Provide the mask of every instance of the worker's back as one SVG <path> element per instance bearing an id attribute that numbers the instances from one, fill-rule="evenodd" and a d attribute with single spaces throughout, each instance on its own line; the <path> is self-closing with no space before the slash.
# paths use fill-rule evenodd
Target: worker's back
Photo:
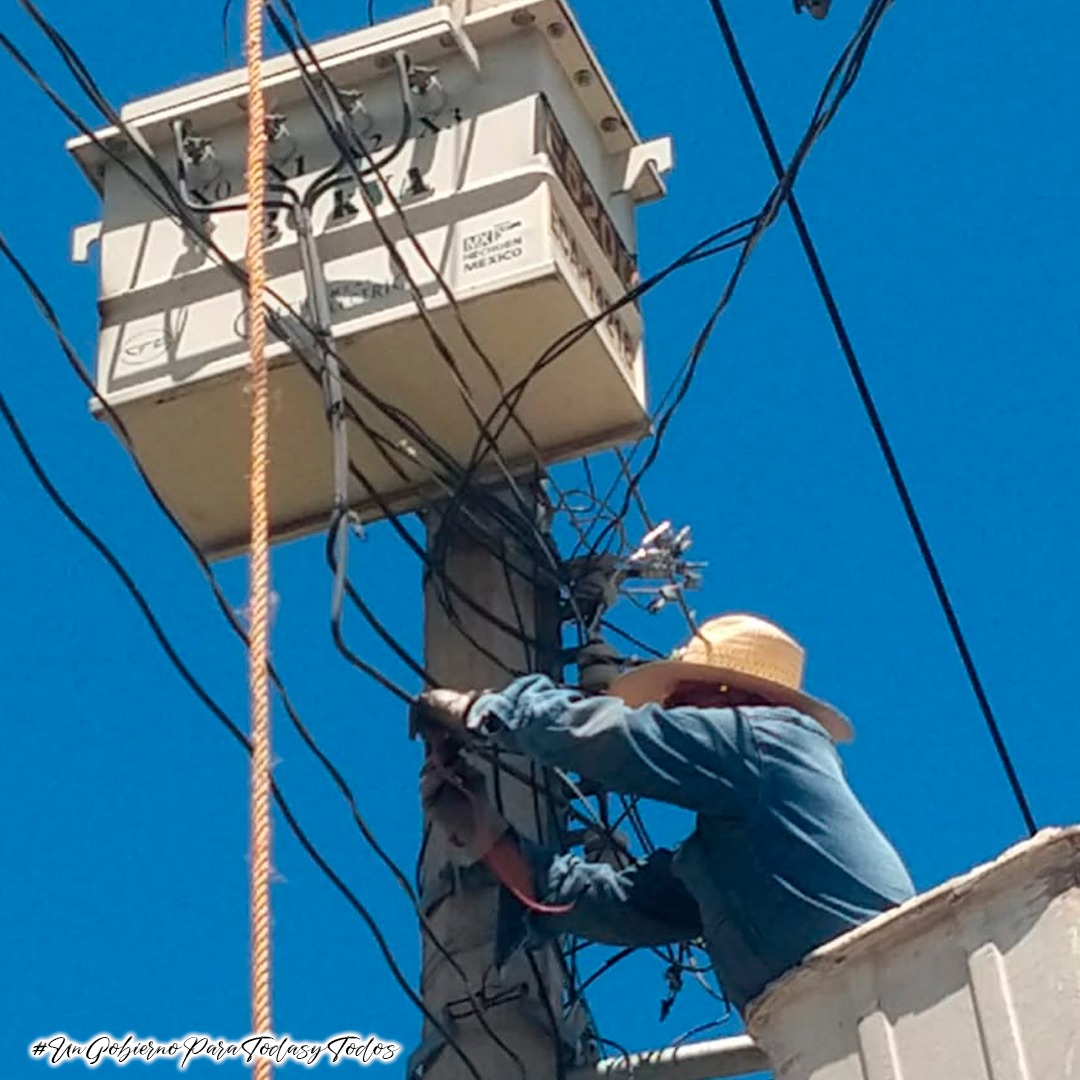
<path id="1" fill-rule="evenodd" d="M 685 882 L 701 909 L 702 926 L 719 979 L 734 1004 L 740 1008 L 816 946 L 908 898 L 915 892 L 903 862 L 851 791 L 832 741 L 816 721 L 787 707 L 738 709 L 739 720 L 746 728 L 744 744 L 754 749 L 744 756 L 745 774 L 737 785 L 737 812 L 721 815 L 699 813 L 696 830 L 677 852 L 672 869 Z"/>

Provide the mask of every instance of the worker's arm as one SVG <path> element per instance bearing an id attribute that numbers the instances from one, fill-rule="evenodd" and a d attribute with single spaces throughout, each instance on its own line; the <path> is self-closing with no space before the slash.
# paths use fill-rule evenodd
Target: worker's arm
<path id="1" fill-rule="evenodd" d="M 701 813 L 723 815 L 740 813 L 745 807 L 745 797 L 757 776 L 758 754 L 752 733 L 737 710 L 645 707 L 633 710 L 614 697 L 589 697 L 577 691 L 560 688 L 545 676 L 527 676 L 512 683 L 504 692 L 481 695 L 469 710 L 468 723 L 473 730 L 487 734 L 500 749 L 530 756 L 545 764 L 581 774 L 613 791 L 662 800 Z"/>
<path id="2" fill-rule="evenodd" d="M 699 937 L 702 933 L 698 906 L 671 869 L 672 851 L 660 850 L 619 872 L 605 863 L 589 863 L 571 854 L 556 854 L 524 841 L 522 847 L 534 870 L 537 894 L 543 903 L 554 906 L 574 904 L 569 913 L 558 915 L 527 915 L 532 938 L 544 939 L 568 932 L 603 943 L 624 946 L 649 946 L 679 943 Z"/>

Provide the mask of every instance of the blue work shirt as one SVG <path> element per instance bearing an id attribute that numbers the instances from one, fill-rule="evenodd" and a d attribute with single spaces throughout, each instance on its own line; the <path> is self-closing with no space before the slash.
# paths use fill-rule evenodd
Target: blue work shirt
<path id="1" fill-rule="evenodd" d="M 615 792 L 663 801 L 696 813 L 696 829 L 674 852 L 662 850 L 622 870 L 524 844 L 537 871 L 537 896 L 551 904 L 575 903 L 570 915 L 529 917 L 533 932 L 545 937 L 567 932 L 612 944 L 647 946 L 703 938 L 727 996 L 740 1009 L 814 948 L 914 895 L 914 888 L 902 860 L 851 791 L 832 741 L 820 723 L 790 707 L 711 708 L 646 706 L 634 709 L 614 697 L 593 697 L 557 686 L 545 676 L 526 676 L 499 693 L 479 697 L 469 715 L 499 748 L 578 774 Z"/>

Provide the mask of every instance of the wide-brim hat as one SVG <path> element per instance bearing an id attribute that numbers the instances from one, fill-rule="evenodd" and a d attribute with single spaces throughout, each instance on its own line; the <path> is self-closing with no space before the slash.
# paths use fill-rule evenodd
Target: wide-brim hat
<path id="1" fill-rule="evenodd" d="M 749 614 L 729 614 L 712 619 L 701 625 L 687 644 L 673 653 L 670 659 L 644 664 L 621 675 L 607 691 L 633 708 L 652 703 L 661 704 L 679 683 L 697 681 L 714 682 L 757 693 L 772 703 L 793 707 L 820 722 L 835 742 L 850 742 L 855 734 L 849 720 L 833 706 L 804 692 L 802 688 L 805 652 L 801 645 L 781 628 L 768 620 Z"/>

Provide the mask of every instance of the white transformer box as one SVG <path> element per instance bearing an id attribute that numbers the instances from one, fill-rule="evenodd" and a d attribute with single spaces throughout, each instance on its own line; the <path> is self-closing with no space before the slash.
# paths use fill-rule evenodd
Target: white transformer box
<path id="1" fill-rule="evenodd" d="M 518 473 L 628 441 L 648 430 L 641 314 L 633 302 L 597 319 L 637 282 L 635 209 L 665 194 L 662 176 L 672 165 L 669 139 L 641 143 L 564 0 L 472 0 L 469 8 L 438 6 L 314 46 L 321 68 L 350 101 L 352 126 L 375 161 L 397 144 L 402 149 L 361 192 L 345 177 L 314 205 L 310 222 L 327 286 L 333 341 L 346 375 L 345 399 L 363 421 L 349 423 L 349 457 L 365 482 L 353 478 L 349 498 L 363 520 L 414 508 L 448 493 L 455 467 L 467 465 L 483 446 L 476 417 L 496 415 L 499 451 Z M 101 278 L 96 387 L 129 431 L 138 460 L 175 514 L 210 558 L 242 552 L 248 543 L 248 365 L 244 290 L 140 185 L 127 169 L 162 191 L 138 145 L 147 148 L 172 181 L 184 160 L 191 198 L 208 210 L 244 202 L 245 73 L 233 71 L 127 105 L 117 127 L 71 141 L 68 148 L 103 199 L 102 221 L 75 230 L 76 259 L 98 240 Z M 317 352 L 271 337 L 271 504 L 274 539 L 286 539 L 324 527 L 333 503 L 332 454 Z M 266 62 L 273 175 L 300 195 L 332 170 L 340 154 L 305 89 L 292 55 Z M 295 222 L 283 211 L 268 221 L 269 304 L 302 343 L 312 309 Z M 207 213 L 211 239 L 236 263 L 244 260 L 245 214 Z M 418 288 L 431 322 L 459 365 L 455 378 L 375 224 L 368 202 Z M 399 72 L 403 53 L 411 64 L 414 122 L 403 139 L 405 110 Z M 590 320 L 577 340 L 537 371 L 537 362 L 551 343 Z M 532 373 L 512 418 L 497 409 L 506 391 Z M 475 473 L 480 480 L 498 477 L 490 452 Z M 415 441 L 419 431 L 439 445 L 437 456 Z"/>

